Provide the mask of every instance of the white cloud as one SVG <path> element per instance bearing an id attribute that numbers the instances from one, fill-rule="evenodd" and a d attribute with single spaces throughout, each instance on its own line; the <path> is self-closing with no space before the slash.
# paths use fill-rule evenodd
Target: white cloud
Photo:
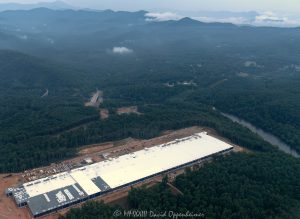
<path id="1" fill-rule="evenodd" d="M 114 47 L 112 50 L 113 53 L 116 54 L 121 54 L 121 55 L 125 54 L 129 54 L 133 52 L 134 51 L 126 47 Z"/>
<path id="2" fill-rule="evenodd" d="M 148 13 L 145 15 L 146 19 L 146 21 L 153 21 L 158 22 L 172 20 L 179 20 L 183 18 L 183 17 L 175 13 L 169 12 L 165 12 L 163 13 Z"/>
<path id="3" fill-rule="evenodd" d="M 230 23 L 238 25 L 247 25 L 260 26 L 281 27 L 299 27 L 300 25 L 300 16 L 296 16 L 292 17 L 293 16 L 282 15 L 280 16 L 271 11 L 267 11 L 252 17 L 235 16 L 237 17 L 231 16 L 233 17 L 222 17 L 222 18 L 211 16 L 203 16 L 193 17 L 193 19 L 205 22 L 212 23 L 210 22 Z"/>
<path id="4" fill-rule="evenodd" d="M 203 12 L 198 12 L 193 13 L 185 12 L 181 12 L 184 16 L 177 13 L 171 12 L 150 12 L 145 15 L 147 21 L 155 22 L 159 22 L 173 20 L 179 20 L 185 17 L 190 17 L 196 20 L 209 23 L 213 22 L 226 23 L 230 23 L 238 25 L 268 26 L 275 27 L 300 27 L 300 16 L 291 14 L 291 13 L 279 15 L 271 11 L 266 11 L 261 13 L 255 12 L 242 12 L 238 13 L 234 12 L 213 12 L 211 13 L 207 12 Z"/>
<path id="5" fill-rule="evenodd" d="M 210 23 L 214 22 L 223 23 L 230 23 L 239 25 L 243 24 L 248 23 L 248 20 L 246 18 L 240 17 L 235 17 L 221 18 L 205 17 L 193 17 L 191 18 L 202 22 Z"/>
<path id="6" fill-rule="evenodd" d="M 266 26 L 285 27 L 295 27 L 300 26 L 300 18 L 293 18 L 285 16 L 279 16 L 276 14 L 270 11 L 267 11 L 255 17 L 255 19 L 253 23 L 252 24 L 256 26 Z"/>
<path id="7" fill-rule="evenodd" d="M 266 23 L 279 22 L 283 22 L 287 21 L 287 18 L 283 17 L 276 16 L 276 14 L 270 11 L 267 11 L 263 13 L 257 16 L 256 15 L 255 22 L 259 23 L 262 22 L 260 23 L 268 22 Z"/>
<path id="8" fill-rule="evenodd" d="M 26 35 L 22 35 L 18 37 L 23 40 L 28 40 L 28 36 Z"/>

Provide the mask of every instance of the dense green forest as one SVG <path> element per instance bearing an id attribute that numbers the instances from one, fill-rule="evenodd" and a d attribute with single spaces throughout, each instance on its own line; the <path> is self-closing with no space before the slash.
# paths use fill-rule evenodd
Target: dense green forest
<path id="1" fill-rule="evenodd" d="M 144 73 L 147 80 L 131 73 L 143 68 L 143 66 L 136 66 L 127 73 L 131 78 L 123 81 L 123 76 L 117 74 L 111 78 L 102 79 L 97 82 L 107 84 L 103 88 L 105 100 L 101 107 L 108 108 L 112 113 L 109 119 L 104 121 L 100 120 L 99 109 L 84 107 L 84 102 L 88 100 L 90 92 L 96 87 L 96 82 L 85 77 L 87 73 L 48 62 L 26 55 L 10 51 L 1 51 L 0 56 L 1 67 L 0 118 L 1 161 L 0 170 L 4 172 L 13 172 L 48 164 L 55 161 L 75 155 L 77 147 L 84 145 L 129 137 L 144 138 L 149 138 L 159 135 L 161 131 L 169 129 L 177 129 L 193 125 L 201 125 L 215 128 L 222 134 L 226 130 L 225 126 L 235 126 L 212 110 L 211 106 L 197 102 L 185 101 L 185 97 L 197 92 L 197 88 L 181 85 L 169 88 L 164 84 L 172 80 L 184 81 L 186 74 L 183 78 L 177 68 L 173 68 L 170 74 L 160 78 L 155 74 Z M 130 115 L 118 116 L 114 113 L 117 107 L 137 105 L 142 115 Z M 213 81 L 216 76 L 203 75 L 202 77 Z M 234 134 L 227 133 L 230 139 L 236 138 Z M 48 96 L 42 97 L 47 89 L 49 93 Z"/>
<path id="2" fill-rule="evenodd" d="M 258 219 L 271 218 L 299 218 L 300 194 L 300 161 L 281 154 L 275 153 L 258 153 L 256 154 L 234 154 L 227 157 L 218 157 L 213 162 L 208 164 L 196 171 L 191 171 L 187 170 L 185 174 L 178 176 L 173 184 L 184 194 L 182 195 L 174 195 L 165 181 L 151 188 L 135 188 L 130 191 L 128 198 L 129 209 L 160 213 L 160 212 L 171 211 L 178 213 L 183 213 L 190 212 L 196 214 L 204 213 L 204 218 L 254 218 Z M 104 205 L 103 203 L 92 202 L 86 204 L 80 209 L 73 209 L 60 219 L 75 219 L 116 218 L 113 213 L 118 210 L 122 212 L 121 216 L 124 216 L 124 211 L 121 207 Z M 149 215 L 145 218 L 152 218 Z"/>
<path id="3" fill-rule="evenodd" d="M 223 136 L 237 143 L 250 148 L 263 148 L 263 145 L 252 144 L 253 138 L 244 138 L 245 143 L 237 141 L 239 135 L 252 135 L 246 130 L 232 123 L 213 110 L 213 105 L 223 111 L 232 113 L 248 120 L 256 124 L 256 120 L 263 123 L 262 127 L 277 135 L 296 149 L 299 144 L 298 111 L 298 74 L 294 75 L 291 83 L 287 84 L 290 79 L 278 80 L 273 75 L 275 87 L 280 85 L 282 89 L 275 90 L 271 88 L 272 84 L 263 80 L 240 78 L 233 73 L 230 65 L 223 63 L 222 68 L 218 69 L 212 64 L 195 70 L 183 62 L 176 65 L 161 65 L 155 66 L 150 60 L 141 65 L 133 66 L 121 72 L 117 72 L 110 76 L 98 78 L 85 72 L 37 59 L 30 56 L 10 51 L 2 51 L 2 63 L 1 74 L 3 78 L 0 97 L 1 103 L 0 118 L 1 166 L 0 171 L 5 172 L 18 171 L 43 165 L 75 155 L 78 147 L 83 145 L 121 139 L 126 137 L 149 138 L 159 135 L 161 131 L 169 129 L 178 129 L 193 125 L 199 125 L 213 128 Z M 100 120 L 99 109 L 84 107 L 84 102 L 88 100 L 90 93 L 94 91 L 97 87 L 104 91 L 104 102 L 100 107 L 109 109 L 111 114 L 108 120 Z M 142 115 L 126 115 L 118 116 L 115 112 L 117 107 L 137 105 Z M 191 80 L 197 85 L 185 85 L 176 83 Z M 220 74 L 224 71 L 228 71 L 227 80 L 223 80 Z M 45 90 L 49 90 L 48 96 L 41 98 Z M 224 60 L 218 61 L 221 65 Z M 92 79 L 85 76 L 89 75 Z"/>
<path id="4" fill-rule="evenodd" d="M 170 74 L 163 82 L 159 82 L 156 75 L 147 75 L 148 79 L 152 77 L 154 81 L 147 82 L 143 79 L 137 79 L 133 77 L 132 82 L 127 82 L 116 77 L 113 86 L 103 88 L 105 101 L 102 106 L 108 108 L 112 113 L 109 119 L 104 121 L 100 120 L 98 109 L 84 107 L 83 103 L 89 98 L 87 86 L 93 87 L 93 83 L 84 78 L 84 73 L 48 63 L 26 55 L 8 51 L 2 51 L 1 56 L 2 66 L 1 70 L 2 82 L 0 121 L 1 163 L 0 168 L 1 172 L 13 172 L 48 164 L 75 155 L 77 147 L 84 145 L 129 137 L 142 138 L 149 138 L 159 135 L 162 130 L 177 129 L 195 125 L 205 126 L 214 128 L 221 134 L 238 144 L 245 145 L 250 148 L 264 150 L 264 146 L 257 143 L 249 137 L 240 142 L 238 136 L 255 136 L 247 130 L 243 129 L 224 118 L 216 112 L 212 110 L 211 106 L 197 102 L 185 101 L 184 97 L 196 92 L 194 87 L 177 86 L 170 89 L 163 84 L 169 79 L 183 80 L 179 73 Z M 137 105 L 142 115 L 127 115 L 119 116 L 114 113 L 117 106 Z M 47 88 L 50 94 L 43 98 L 41 97 Z M 143 80 L 138 84 L 132 83 L 136 81 Z M 211 79 L 206 74 L 206 80 Z M 71 80 L 67 80 L 70 76 Z"/>

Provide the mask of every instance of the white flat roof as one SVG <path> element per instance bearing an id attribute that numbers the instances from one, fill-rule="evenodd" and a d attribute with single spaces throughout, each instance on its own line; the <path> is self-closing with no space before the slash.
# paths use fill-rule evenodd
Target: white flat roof
<path id="1" fill-rule="evenodd" d="M 90 178 L 87 178 L 83 171 L 75 171 L 70 174 L 75 181 L 84 189 L 87 194 L 88 195 L 92 195 L 97 193 L 101 191 L 91 180 Z"/>
<path id="2" fill-rule="evenodd" d="M 50 191 L 51 191 L 75 184 L 76 182 L 71 176 L 70 178 L 70 174 L 66 172 L 62 172 L 64 173 L 57 174 L 46 178 L 44 178 L 30 182 L 23 184 L 23 185 L 26 190 L 27 194 L 31 197 L 32 197 L 46 193 Z"/>
<path id="3" fill-rule="evenodd" d="M 180 139 L 164 144 L 145 149 L 131 154 L 127 154 L 119 157 L 72 170 L 73 171 L 57 174 L 49 177 L 24 184 L 27 193 L 31 197 L 39 195 L 61 188 L 78 183 L 88 195 L 92 195 L 101 191 L 94 183 L 92 179 L 100 176 L 112 189 L 135 181 L 173 168 L 202 158 L 231 148 L 231 145 L 214 137 L 210 136 L 205 132 L 203 132 L 186 138 Z"/>

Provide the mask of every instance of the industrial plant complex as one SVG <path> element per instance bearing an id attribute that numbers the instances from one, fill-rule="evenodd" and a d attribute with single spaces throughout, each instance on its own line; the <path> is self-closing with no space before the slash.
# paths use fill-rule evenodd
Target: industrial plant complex
<path id="1" fill-rule="evenodd" d="M 188 166 L 206 159 L 214 155 L 226 153 L 232 150 L 233 146 L 227 143 L 209 135 L 205 131 L 185 138 L 175 140 L 168 143 L 146 148 L 135 152 L 112 158 L 107 158 L 106 160 L 81 167 L 33 181 L 28 182 L 14 188 L 7 188 L 6 195 L 13 197 L 16 203 L 19 207 L 28 206 L 33 217 L 39 217 L 50 213 L 85 201 L 119 189 L 130 186 L 161 174 Z"/>

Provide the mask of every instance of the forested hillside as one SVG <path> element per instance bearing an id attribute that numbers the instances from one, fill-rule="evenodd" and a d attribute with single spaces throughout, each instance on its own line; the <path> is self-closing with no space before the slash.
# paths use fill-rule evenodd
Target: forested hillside
<path id="1" fill-rule="evenodd" d="M 0 51 L 1 116 L 0 140 L 2 153 L 1 172 L 20 170 L 46 164 L 75 154 L 77 146 L 128 137 L 149 138 L 157 135 L 163 130 L 180 128 L 192 125 L 201 125 L 215 128 L 223 135 L 232 139 L 236 139 L 235 132 L 238 128 L 234 128 L 231 133 L 223 133 L 223 126 L 235 126 L 212 110 L 214 106 L 225 112 L 239 116 L 276 135 L 292 147 L 299 151 L 300 140 L 299 125 L 300 121 L 299 66 L 298 44 L 294 44 L 300 33 L 299 29 L 239 27 L 229 24 L 206 24 L 186 18 L 179 21 L 149 22 L 145 16 L 147 12 L 141 11 L 135 13 L 106 11 L 93 12 L 87 11 L 57 11 L 46 9 L 36 9 L 28 11 L 9 11 L 0 13 L 0 48 L 20 51 L 31 55 L 26 55 L 6 50 Z M 97 88 L 104 92 L 104 101 L 99 108 L 108 109 L 111 115 L 107 121 L 100 120 L 99 109 L 84 107 L 84 103 Z M 142 115 L 116 115 L 116 109 L 123 106 L 137 106 Z M 27 154 L 20 158 L 19 154 Z M 115 51 L 127 51 L 122 53 Z"/>
<path id="2" fill-rule="evenodd" d="M 17 171 L 43 164 L 69 156 L 75 152 L 67 149 L 66 146 L 54 141 L 55 135 L 71 128 L 98 119 L 99 117 L 95 109 L 83 107 L 82 98 L 77 98 L 83 95 L 83 91 L 79 90 L 79 82 L 84 84 L 84 76 L 79 72 L 49 63 L 39 59 L 26 55 L 10 51 L 0 51 L 0 103 L 0 118 L 1 172 L 13 171 Z"/>

